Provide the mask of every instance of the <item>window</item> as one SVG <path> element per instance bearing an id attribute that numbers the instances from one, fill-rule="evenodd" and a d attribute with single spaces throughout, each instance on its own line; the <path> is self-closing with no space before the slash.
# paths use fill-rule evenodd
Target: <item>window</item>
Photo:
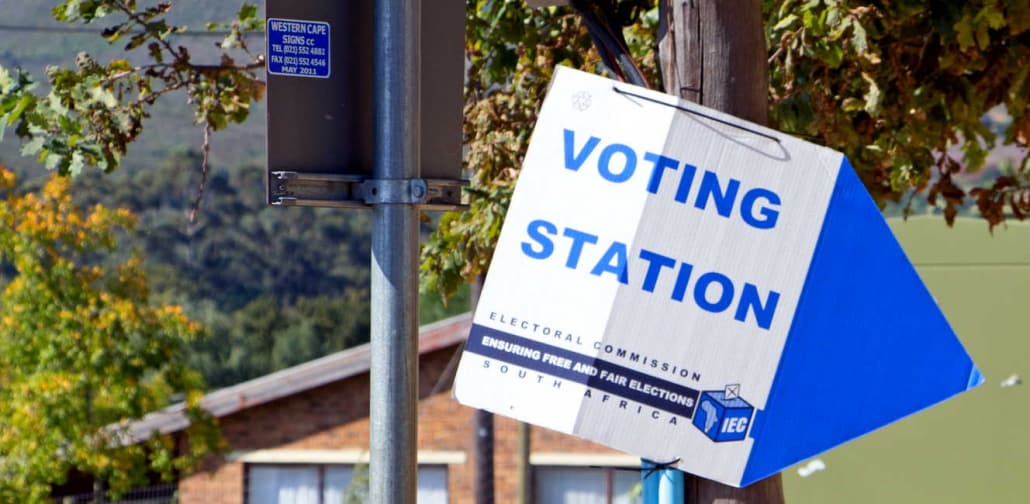
<path id="1" fill-rule="evenodd" d="M 247 466 L 247 504 L 342 504 L 355 475 L 355 465 L 277 465 L 256 464 Z M 447 472 L 445 466 L 420 466 L 418 470 L 417 500 L 419 504 L 444 504 L 448 503 L 447 484 Z"/>
<path id="2" fill-rule="evenodd" d="M 535 498 L 533 502 L 551 504 L 639 504 L 643 501 L 640 496 L 640 472 L 635 468 L 626 471 L 610 468 L 558 467 L 538 466 L 534 468 L 533 492 Z"/>

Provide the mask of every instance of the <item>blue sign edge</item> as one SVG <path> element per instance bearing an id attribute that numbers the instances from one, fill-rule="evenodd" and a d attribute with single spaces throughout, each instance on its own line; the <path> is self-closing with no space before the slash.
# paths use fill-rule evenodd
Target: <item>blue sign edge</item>
<path id="1" fill-rule="evenodd" d="M 909 260 L 847 159 L 843 159 L 803 290 L 765 408 L 756 412 L 749 437 L 755 440 L 740 482 L 743 487 L 806 459 L 931 406 L 983 383 L 983 378 Z"/>
<path id="2" fill-rule="evenodd" d="M 332 78 L 332 60 L 331 58 L 332 32 L 331 24 L 326 21 L 316 21 L 287 18 L 266 18 L 265 28 L 266 48 L 266 55 L 268 55 L 265 66 L 267 74 L 291 77 L 326 79 Z M 307 75 L 290 73 L 276 72 L 272 71 L 270 59 L 271 53 L 271 38 L 267 35 L 270 33 L 269 24 L 272 21 L 286 21 L 302 23 L 323 24 L 327 26 L 327 37 L 328 43 L 326 49 L 326 56 L 328 72 L 325 76 L 317 75 Z"/>

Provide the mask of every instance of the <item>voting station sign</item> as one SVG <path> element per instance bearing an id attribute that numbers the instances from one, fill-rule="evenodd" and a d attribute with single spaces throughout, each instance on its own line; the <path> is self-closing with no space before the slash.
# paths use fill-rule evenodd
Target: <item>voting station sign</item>
<path id="1" fill-rule="evenodd" d="M 329 78 L 331 73 L 330 56 L 330 24 L 326 22 L 271 18 L 266 20 L 267 45 L 267 70 L 270 74 L 302 77 Z"/>
<path id="2" fill-rule="evenodd" d="M 560 67 L 544 101 L 476 312 L 453 392 L 464 404 L 579 436 L 656 461 L 676 461 L 679 469 L 735 486 L 745 486 L 812 456 L 982 383 L 980 374 L 904 254 L 843 154 L 662 94 Z"/>

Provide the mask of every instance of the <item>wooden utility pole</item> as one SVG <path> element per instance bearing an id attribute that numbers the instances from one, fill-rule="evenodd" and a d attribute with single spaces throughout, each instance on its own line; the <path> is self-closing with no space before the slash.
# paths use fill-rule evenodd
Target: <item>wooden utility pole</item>
<path id="1" fill-rule="evenodd" d="M 659 42 L 662 75 L 667 93 L 764 125 L 768 123 L 768 65 L 760 0 L 660 0 L 662 25 Z M 780 504 L 784 502 L 781 478 L 778 474 L 741 489 L 687 474 L 685 504 Z"/>

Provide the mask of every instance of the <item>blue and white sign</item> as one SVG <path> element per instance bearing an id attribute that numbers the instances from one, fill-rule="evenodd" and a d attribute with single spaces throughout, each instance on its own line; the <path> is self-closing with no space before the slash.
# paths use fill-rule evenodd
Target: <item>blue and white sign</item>
<path id="1" fill-rule="evenodd" d="M 331 35 L 329 23 L 325 22 L 270 18 L 266 20 L 267 48 L 267 73 L 278 75 L 321 78 L 329 78 L 331 73 L 330 56 L 330 45 Z"/>
<path id="2" fill-rule="evenodd" d="M 680 469 L 731 485 L 745 485 L 981 383 L 979 373 L 901 249 L 843 154 L 666 95 L 560 67 L 544 102 L 480 300 L 453 390 L 459 402 L 595 441 L 655 461 L 677 460 Z"/>

